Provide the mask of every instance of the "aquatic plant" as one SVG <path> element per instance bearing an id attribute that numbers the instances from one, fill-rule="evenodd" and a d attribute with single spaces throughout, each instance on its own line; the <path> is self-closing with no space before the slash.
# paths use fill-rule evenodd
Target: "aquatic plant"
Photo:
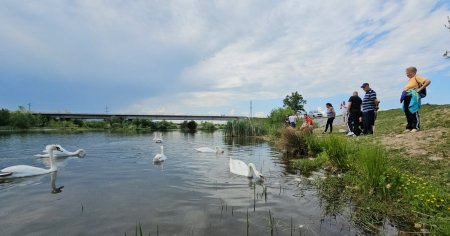
<path id="1" fill-rule="evenodd" d="M 224 128 L 224 132 L 225 136 L 237 137 L 250 136 L 261 136 L 266 134 L 266 131 L 261 124 L 254 124 L 250 119 L 248 120 L 238 120 L 228 121 Z"/>

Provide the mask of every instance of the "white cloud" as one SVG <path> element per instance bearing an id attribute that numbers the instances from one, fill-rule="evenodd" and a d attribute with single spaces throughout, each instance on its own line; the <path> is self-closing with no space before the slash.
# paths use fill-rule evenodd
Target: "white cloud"
<path id="1" fill-rule="evenodd" d="M 404 67 L 416 65 L 421 73 L 441 71 L 448 73 L 449 64 L 439 56 L 447 49 L 450 34 L 443 26 L 450 12 L 448 4 L 435 9 L 436 1 L 314 1 L 182 1 L 157 1 L 125 2 L 81 1 L 71 3 L 56 1 L 20 4 L 10 0 L 0 6 L 0 21 L 9 23 L 0 25 L 0 50 L 9 51 L 8 69 L 36 71 L 36 77 L 52 77 L 48 73 L 56 74 L 60 80 L 74 81 L 88 85 L 93 80 L 122 85 L 155 88 L 146 96 L 133 96 L 133 91 L 127 91 L 130 95 L 130 105 L 120 110 L 129 112 L 183 114 L 239 114 L 248 112 L 248 101 L 280 99 L 291 92 L 298 91 L 308 100 L 350 93 L 358 89 L 362 82 L 369 82 L 384 100 L 396 97 L 405 80 Z M 272 107 L 258 111 L 258 115 L 268 114 Z M 37 67 L 52 68 L 42 73 Z"/>

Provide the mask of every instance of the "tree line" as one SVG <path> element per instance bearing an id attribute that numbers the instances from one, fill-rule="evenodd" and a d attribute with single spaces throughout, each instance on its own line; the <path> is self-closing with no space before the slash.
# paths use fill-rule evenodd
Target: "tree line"
<path id="1" fill-rule="evenodd" d="M 214 130 L 221 127 L 210 122 L 202 122 L 199 124 L 195 121 L 185 121 L 180 124 L 164 120 L 156 122 L 149 119 L 137 119 L 129 120 L 114 116 L 109 119 L 99 120 L 66 119 L 55 119 L 40 115 L 34 115 L 26 111 L 23 107 L 19 107 L 19 110 L 15 111 L 10 111 L 7 109 L 2 108 L 0 111 L 0 126 L 3 130 L 14 129 L 46 128 L 65 129 L 100 129 L 123 130 L 161 130 L 180 129 L 184 131 L 190 132 L 198 130 Z"/>

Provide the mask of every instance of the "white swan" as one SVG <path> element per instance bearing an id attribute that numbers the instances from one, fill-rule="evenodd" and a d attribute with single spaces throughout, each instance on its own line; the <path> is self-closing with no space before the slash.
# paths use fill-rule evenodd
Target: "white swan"
<path id="1" fill-rule="evenodd" d="M 41 175 L 53 172 L 57 170 L 57 166 L 54 162 L 54 156 L 53 154 L 55 150 L 59 150 L 59 149 L 58 145 L 47 145 L 46 150 L 49 154 L 50 158 L 50 169 L 39 168 L 37 167 L 25 165 L 19 165 L 7 167 L 1 170 L 0 171 L 0 177 L 16 178 L 17 177 L 26 177 L 30 176 Z"/>
<path id="2" fill-rule="evenodd" d="M 249 178 L 253 178 L 254 177 L 259 179 L 263 181 L 264 180 L 264 176 L 259 172 L 257 170 L 254 164 L 252 163 L 247 164 L 240 160 L 235 160 L 230 157 L 229 164 L 230 172 L 239 175 L 245 176 Z"/>
<path id="3" fill-rule="evenodd" d="M 157 132 L 155 132 L 154 135 L 153 141 L 155 141 L 157 143 L 162 143 L 163 139 L 162 138 L 162 134 Z M 159 137 L 157 137 L 157 134 L 159 134 Z"/>
<path id="4" fill-rule="evenodd" d="M 155 163 L 159 163 L 164 161 L 168 158 L 164 155 L 163 148 L 163 146 L 160 146 L 161 150 L 161 153 L 156 154 L 154 158 L 153 157 L 153 162 Z"/>
<path id="5" fill-rule="evenodd" d="M 211 153 L 224 153 L 224 152 L 218 145 L 217 147 L 216 145 L 215 150 L 211 148 L 207 147 L 201 147 L 194 150 L 197 150 L 198 152 Z"/>
<path id="6" fill-rule="evenodd" d="M 59 149 L 59 150 L 54 151 L 53 155 L 54 155 L 55 158 L 73 156 L 83 157 L 87 154 L 86 153 L 84 149 L 79 149 L 74 152 L 71 152 L 65 149 L 60 145 L 57 145 Z M 34 156 L 38 157 L 45 158 L 49 157 L 49 154 L 47 150 L 47 146 L 51 146 L 49 145 L 46 146 L 46 150 L 42 151 L 45 153 L 43 154 L 37 154 Z"/>

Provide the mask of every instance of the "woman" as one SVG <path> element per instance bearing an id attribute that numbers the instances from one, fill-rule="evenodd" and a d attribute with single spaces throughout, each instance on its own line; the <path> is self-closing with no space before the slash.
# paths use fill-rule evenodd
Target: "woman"
<path id="1" fill-rule="evenodd" d="M 330 133 L 332 133 L 332 129 L 333 129 L 332 125 L 336 115 L 335 111 L 331 103 L 326 103 L 327 113 L 327 121 L 325 131 L 322 133 L 326 133 L 328 129 L 329 126 L 330 128 Z"/>

